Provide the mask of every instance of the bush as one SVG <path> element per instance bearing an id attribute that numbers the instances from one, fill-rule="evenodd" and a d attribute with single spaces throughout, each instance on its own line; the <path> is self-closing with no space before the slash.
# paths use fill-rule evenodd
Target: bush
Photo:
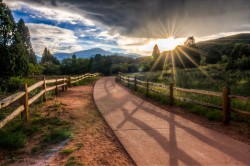
<path id="1" fill-rule="evenodd" d="M 249 70 L 250 68 L 250 57 L 245 57 L 243 58 L 238 60 L 236 63 L 237 68 L 239 68 L 241 70 Z"/>
<path id="2" fill-rule="evenodd" d="M 206 57 L 205 62 L 208 64 L 215 64 L 223 60 L 222 59 L 222 58 L 220 54 L 217 50 L 213 50 L 209 51 L 207 56 Z"/>
<path id="3" fill-rule="evenodd" d="M 4 89 L 6 91 L 11 93 L 19 90 L 21 84 L 23 84 L 27 83 L 28 85 L 29 86 L 35 83 L 35 80 L 29 78 L 15 77 L 11 77 L 6 83 L 5 85 L 1 85 L 3 86 L 2 89 Z"/>
<path id="4" fill-rule="evenodd" d="M 46 75 L 57 75 L 61 74 L 61 69 L 60 65 L 53 64 L 50 60 L 49 62 L 47 62 L 43 64 L 44 70 L 43 74 L 44 73 Z"/>
<path id="5" fill-rule="evenodd" d="M 111 70 L 111 74 L 118 74 L 120 72 L 124 73 L 128 71 L 128 67 L 126 65 L 122 64 L 114 64 L 113 66 L 112 64 Z"/>
<path id="6" fill-rule="evenodd" d="M 0 139 L 0 147 L 3 148 L 13 149 L 18 148 L 24 147 L 24 145 L 25 145 L 27 141 L 27 137 L 26 136 L 23 132 L 19 131 L 14 132 L 8 131 L 0 131 L 1 138 Z"/>
<path id="7" fill-rule="evenodd" d="M 39 65 L 40 64 L 35 64 L 29 63 L 29 75 L 38 75 L 42 74 L 44 69 L 43 66 Z"/>

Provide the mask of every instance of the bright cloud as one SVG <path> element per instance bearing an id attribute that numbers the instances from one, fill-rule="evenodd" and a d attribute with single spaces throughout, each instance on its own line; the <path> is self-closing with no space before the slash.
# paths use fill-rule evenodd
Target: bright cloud
<path id="1" fill-rule="evenodd" d="M 78 37 L 75 36 L 73 31 L 65 29 L 64 29 L 54 26 L 44 24 L 40 24 L 28 23 L 27 25 L 30 31 L 32 44 L 35 51 L 37 53 L 41 55 L 44 49 L 44 47 L 48 47 L 52 52 L 71 52 L 78 51 L 84 49 L 83 47 L 79 45 L 78 41 Z"/>
<path id="2" fill-rule="evenodd" d="M 35 18 L 45 18 L 49 20 L 55 20 L 59 22 L 68 22 L 74 25 L 75 24 L 82 24 L 88 26 L 92 26 L 94 25 L 93 22 L 86 18 L 78 14 L 73 13 L 61 10 L 54 8 L 53 9 L 44 7 L 33 6 L 29 4 L 23 2 L 9 1 L 11 2 L 7 2 L 7 3 L 10 7 L 13 10 L 22 11 L 30 14 L 30 17 Z"/>

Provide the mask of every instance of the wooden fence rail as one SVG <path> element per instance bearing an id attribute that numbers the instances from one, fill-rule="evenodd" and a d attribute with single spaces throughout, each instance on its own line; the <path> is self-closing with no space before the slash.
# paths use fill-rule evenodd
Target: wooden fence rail
<path id="1" fill-rule="evenodd" d="M 73 77 L 69 76 L 68 78 L 64 77 L 65 78 L 58 78 L 54 79 L 46 80 L 44 76 L 43 77 L 43 81 L 40 81 L 36 83 L 29 87 L 25 84 L 21 85 L 20 90 L 20 92 L 18 92 L 0 101 L 0 111 L 2 110 L 1 109 L 6 107 L 18 100 L 20 100 L 20 106 L 19 106 L 11 113 L 3 119 L 0 122 L 0 129 L 21 113 L 24 115 L 26 123 L 29 123 L 29 106 L 42 96 L 43 96 L 43 101 L 47 101 L 46 93 L 50 91 L 55 90 L 55 93 L 57 96 L 58 92 L 58 88 L 62 87 L 62 91 L 67 90 L 67 87 L 74 83 L 78 82 L 84 79 L 89 78 L 95 77 L 99 75 L 99 73 L 91 74 L 87 74 L 75 77 Z M 36 95 L 29 99 L 29 93 L 33 91 L 38 89 L 40 86 L 42 89 Z M 53 86 L 49 86 L 46 84 L 54 84 Z"/>
<path id="2" fill-rule="evenodd" d="M 225 124 L 229 124 L 230 122 L 230 112 L 233 112 L 239 114 L 243 116 L 250 117 L 250 112 L 239 110 L 231 107 L 230 105 L 231 99 L 235 99 L 247 101 L 250 101 L 250 97 L 246 97 L 233 95 L 230 95 L 230 88 L 226 87 L 224 87 L 222 92 L 215 92 L 203 90 L 192 89 L 188 89 L 176 87 L 175 88 L 173 83 L 172 82 L 169 86 L 167 85 L 157 83 L 149 82 L 148 80 L 144 81 L 140 80 L 136 77 L 134 78 L 122 76 L 122 74 L 118 75 L 120 81 L 127 84 L 129 87 L 129 84 L 134 84 L 134 89 L 137 90 L 137 87 L 144 88 L 146 89 L 146 93 L 147 97 L 149 95 L 149 91 L 152 91 L 161 95 L 168 95 L 166 94 L 165 94 L 159 90 L 154 89 L 153 87 L 160 87 L 164 89 L 168 89 L 169 91 L 169 95 L 168 93 L 170 104 L 170 105 L 174 105 L 174 100 L 178 100 L 195 104 L 203 106 L 210 108 L 221 110 L 223 111 L 223 123 Z M 174 96 L 174 91 L 186 92 L 187 93 L 192 93 L 209 96 L 220 97 L 222 100 L 222 106 L 220 106 L 200 101 L 182 97 L 176 96 Z"/>

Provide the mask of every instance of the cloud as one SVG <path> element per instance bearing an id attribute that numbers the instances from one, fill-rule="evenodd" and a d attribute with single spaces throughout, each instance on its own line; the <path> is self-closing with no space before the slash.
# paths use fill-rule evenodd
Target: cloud
<path id="1" fill-rule="evenodd" d="M 110 28 L 111 32 L 118 33 L 126 36 L 148 38 L 162 38 L 173 35 L 180 37 L 186 37 L 189 35 L 200 37 L 231 31 L 240 31 L 249 30 L 249 26 L 241 26 L 250 21 L 250 0 L 218 0 L 214 1 L 202 0 L 156 0 L 152 1 L 146 0 L 90 0 L 29 0 L 21 0 L 23 1 L 56 9 L 63 9 L 64 11 L 77 13 L 86 18 L 92 21 L 96 24 L 100 24 Z"/>
<path id="2" fill-rule="evenodd" d="M 78 37 L 75 36 L 73 31 L 65 29 L 64 29 L 54 26 L 44 24 L 40 24 L 28 23 L 25 25 L 27 25 L 30 31 L 31 36 L 31 40 L 33 47 L 33 48 L 37 54 L 41 55 L 43 53 L 44 47 L 48 47 L 51 51 L 52 52 L 73 52 L 84 49 L 78 42 Z"/>
<path id="3" fill-rule="evenodd" d="M 214 1 L 202 0 L 155 0 L 151 1 L 147 0 L 68 0 L 5 0 L 17 16 L 24 17 L 27 22 L 31 32 L 33 46 L 37 54 L 41 54 L 45 46 L 49 47 L 54 52 L 72 52 L 95 47 L 99 47 L 110 51 L 131 53 L 134 52 L 144 55 L 149 55 L 153 48 L 154 44 L 158 44 L 161 50 L 167 49 L 166 43 L 170 41 L 165 38 L 173 36 L 180 39 L 177 40 L 180 44 L 189 36 L 195 36 L 196 41 L 212 39 L 229 35 L 241 32 L 250 32 L 250 0 L 218 0 Z"/>
<path id="4" fill-rule="evenodd" d="M 41 6 L 30 5 L 30 4 L 18 1 L 7 1 L 7 3 L 12 10 L 17 11 L 21 11 L 24 13 L 30 14 L 29 15 L 30 17 L 35 18 L 42 18 L 48 20 L 55 20 L 59 23 L 63 22 L 67 22 L 71 24 L 79 24 L 87 26 L 92 26 L 94 25 L 93 22 L 86 18 L 80 15 L 80 14 L 69 12 L 54 8 L 48 8 L 45 6 Z"/>

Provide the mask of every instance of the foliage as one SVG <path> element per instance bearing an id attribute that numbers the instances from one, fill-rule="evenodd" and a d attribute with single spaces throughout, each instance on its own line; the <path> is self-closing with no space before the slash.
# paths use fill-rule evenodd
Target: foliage
<path id="1" fill-rule="evenodd" d="M 14 149 L 23 147 L 26 143 L 27 141 L 27 137 L 23 132 L 19 130 L 20 131 L 11 132 L 4 130 L 0 130 L 0 136 L 1 134 L 0 143 L 0 147 L 3 148 Z"/>
<path id="2" fill-rule="evenodd" d="M 20 34 L 17 27 L 10 9 L 5 4 L 1 2 L 0 5 L 0 53 L 1 51 L 0 61 L 5 63 L 0 64 L 0 73 L 1 79 L 0 81 L 4 79 L 8 79 L 10 76 L 14 76 L 14 75 L 18 76 L 27 75 L 28 67 L 28 59 L 26 50 L 20 36 Z"/>
<path id="3" fill-rule="evenodd" d="M 158 45 L 155 45 L 153 49 L 152 55 L 153 59 L 153 62 L 151 64 L 153 72 L 154 71 L 158 70 L 162 70 L 163 69 L 164 61 L 161 55 L 160 51 L 158 47 Z"/>
<path id="4" fill-rule="evenodd" d="M 61 65 L 62 74 L 80 74 L 89 72 L 90 68 L 89 67 L 90 60 L 88 59 L 78 58 L 77 60 L 74 56 L 71 58 L 69 58 L 62 60 Z"/>
<path id="5" fill-rule="evenodd" d="M 49 130 L 49 133 L 43 138 L 42 142 L 46 143 L 50 142 L 48 143 L 57 143 L 65 140 L 71 137 L 71 134 L 69 129 L 62 129 L 64 128 L 56 129 L 51 127 Z"/>
<path id="6" fill-rule="evenodd" d="M 238 60 L 236 63 L 237 68 L 239 68 L 241 70 L 250 70 L 250 57 L 243 57 L 243 58 Z"/>
<path id="7" fill-rule="evenodd" d="M 41 64 L 46 64 L 44 63 L 50 62 L 56 65 L 59 65 L 60 63 L 59 59 L 58 61 L 57 58 L 52 55 L 49 50 L 45 47 L 44 51 L 42 55 Z"/>
<path id="8" fill-rule="evenodd" d="M 191 68 L 198 67 L 200 65 L 201 57 L 199 51 L 199 49 L 195 46 L 197 45 L 194 45 L 190 46 L 180 46 L 176 47 L 176 49 L 172 52 L 174 53 L 169 55 L 169 56 L 173 56 L 174 64 L 176 67 L 183 68 Z M 172 58 L 168 58 L 169 59 L 172 63 Z"/>
<path id="9" fill-rule="evenodd" d="M 29 75 L 39 75 L 43 73 L 44 67 L 42 65 L 38 64 L 29 63 Z"/>
<path id="10" fill-rule="evenodd" d="M 209 51 L 207 56 L 206 57 L 205 62 L 208 64 L 215 64 L 223 60 L 222 59 L 222 58 L 220 54 L 217 50 L 213 50 Z"/>
<path id="11" fill-rule="evenodd" d="M 30 35 L 28 27 L 26 26 L 24 20 L 22 19 L 20 19 L 17 25 L 17 29 L 20 35 L 20 37 L 23 43 L 28 55 L 29 63 L 36 64 L 37 62 L 36 56 L 33 50 L 30 39 Z"/>
<path id="12" fill-rule="evenodd" d="M 44 69 L 43 73 L 46 75 L 57 75 L 61 74 L 61 66 L 59 65 L 57 65 L 50 61 L 46 62 L 43 64 Z"/>
<path id="13" fill-rule="evenodd" d="M 21 84 L 23 84 L 27 83 L 29 86 L 35 83 L 35 80 L 28 78 L 22 77 L 18 77 L 19 76 L 15 77 L 11 77 L 7 80 L 4 82 L 3 83 L 1 86 L 1 90 L 4 91 L 12 93 L 18 91 L 20 87 Z"/>
<path id="14" fill-rule="evenodd" d="M 152 56 L 155 62 L 159 57 L 160 55 L 160 51 L 157 44 L 156 44 L 153 49 Z"/>
<path id="15" fill-rule="evenodd" d="M 128 71 L 128 67 L 126 65 L 122 64 L 116 64 L 112 65 L 111 69 L 111 73 L 114 74 L 118 74 L 119 72 L 126 73 Z"/>

